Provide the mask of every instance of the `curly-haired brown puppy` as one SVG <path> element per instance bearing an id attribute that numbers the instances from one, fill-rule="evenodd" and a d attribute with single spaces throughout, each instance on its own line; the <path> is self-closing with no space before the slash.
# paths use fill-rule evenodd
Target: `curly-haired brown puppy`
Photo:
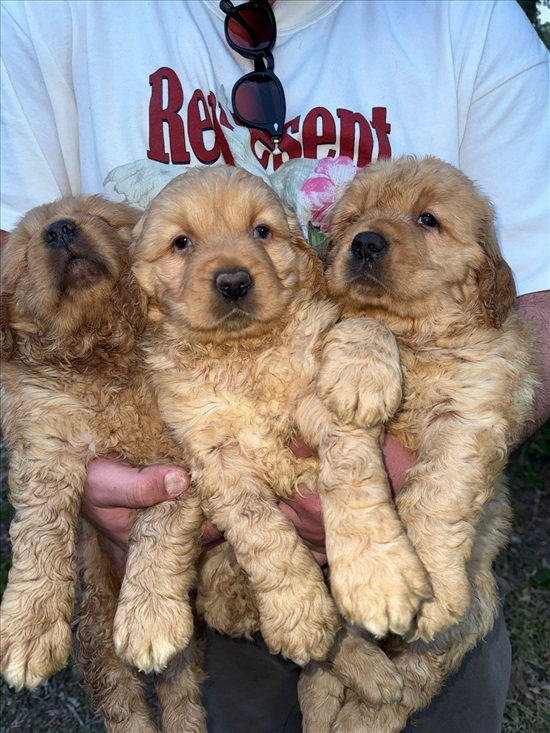
<path id="1" fill-rule="evenodd" d="M 221 166 L 210 169 L 190 171 L 171 182 L 149 207 L 137 229 L 133 251 L 135 275 L 149 296 L 149 329 L 146 341 L 147 362 L 157 393 L 161 414 L 189 455 L 191 471 L 207 516 L 224 532 L 235 558 L 234 580 L 244 573 L 250 583 L 262 633 L 269 648 L 302 664 L 326 656 L 338 625 L 336 609 L 326 589 L 322 574 L 290 523 L 276 506 L 277 497 L 287 497 L 300 480 L 314 483 L 316 464 L 296 459 L 286 446 L 299 433 L 320 453 L 319 487 L 327 520 L 327 532 L 334 544 L 333 576 L 342 578 L 344 613 L 376 630 L 405 629 L 429 590 L 425 575 L 392 507 L 378 510 L 388 488 L 379 448 L 380 426 L 365 431 L 338 421 L 314 394 L 322 350 L 338 317 L 338 306 L 323 299 L 325 287 L 321 263 L 304 240 L 297 223 L 269 186 L 242 169 Z M 369 340 L 373 382 L 380 382 L 360 407 L 369 423 L 378 423 L 394 410 L 401 394 L 398 354 L 391 333 L 383 324 L 365 319 L 354 326 Z M 128 643 L 147 651 L 146 639 L 140 644 L 141 630 L 147 623 L 151 594 L 142 593 L 142 614 L 117 625 L 117 640 L 122 650 Z M 235 634 L 234 615 L 214 599 L 206 620 L 217 629 Z M 388 597 L 397 599 L 387 605 L 372 594 L 368 580 L 384 566 L 395 581 L 386 588 Z M 230 583 L 221 583 L 216 592 L 227 594 L 227 608 L 234 599 Z"/>
<path id="2" fill-rule="evenodd" d="M 338 688 L 339 704 L 346 701 L 332 728 L 312 708 L 307 729 L 320 733 L 327 731 L 401 731 L 410 713 L 427 705 L 444 680 L 493 626 L 498 600 L 491 564 L 507 539 L 509 515 L 506 489 L 500 474 L 532 408 L 536 383 L 535 352 L 531 332 L 518 314 L 512 312 L 515 290 L 511 272 L 499 252 L 490 203 L 460 171 L 436 158 L 406 158 L 376 163 L 359 172 L 334 208 L 326 258 L 326 275 L 330 297 L 342 305 L 344 317 L 370 316 L 385 321 L 397 338 L 403 371 L 403 403 L 387 427 L 400 443 L 418 456 L 396 500 L 397 510 L 410 538 L 431 579 L 434 597 L 423 604 L 408 644 L 393 638 L 385 647 L 405 680 L 402 703 L 375 710 L 334 679 L 327 668 L 310 669 L 301 682 L 304 692 L 325 682 L 328 688 Z M 354 674 L 369 676 L 371 668 L 354 660 Z M 326 394 L 332 409 L 338 410 L 337 395 Z M 345 654 L 336 666 L 346 667 Z"/>
<path id="3" fill-rule="evenodd" d="M 103 539 L 86 522 L 78 543 L 78 517 L 87 464 L 95 456 L 114 456 L 140 466 L 166 459 L 183 461 L 182 453 L 167 437 L 145 379 L 137 339 L 146 322 L 146 301 L 134 282 L 129 265 L 128 246 L 139 212 L 125 205 L 85 196 L 68 198 L 33 209 L 18 224 L 4 248 L 2 280 L 2 426 L 10 461 L 10 497 L 16 512 L 10 531 L 13 548 L 12 566 L 1 606 L 1 672 L 11 686 L 32 688 L 64 665 L 71 649 L 71 620 L 79 550 L 82 586 L 77 611 L 79 654 L 96 709 L 103 715 L 109 732 L 125 733 L 157 731 L 136 672 L 115 656 L 112 628 L 120 583 L 104 552 Z M 200 663 L 194 645 L 159 680 L 157 691 L 163 706 L 164 731 L 205 731 L 204 715 L 200 702 Z M 164 526 L 177 500 L 136 514 L 131 557 L 144 552 L 161 555 L 170 533 L 149 539 L 148 525 Z M 189 529 L 195 538 L 203 518 L 193 493 L 182 498 L 187 523 L 176 530 Z M 141 577 L 141 583 L 161 583 L 169 595 L 175 583 L 161 568 L 155 578 Z M 160 612 L 155 621 L 162 624 Z"/>

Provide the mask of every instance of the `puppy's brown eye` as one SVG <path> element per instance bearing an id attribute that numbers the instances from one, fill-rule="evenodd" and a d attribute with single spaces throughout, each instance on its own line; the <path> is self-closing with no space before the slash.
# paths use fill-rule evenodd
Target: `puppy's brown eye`
<path id="1" fill-rule="evenodd" d="M 267 239 L 271 233 L 270 229 L 266 226 L 260 225 L 253 230 L 253 234 L 254 238 L 263 239 Z"/>
<path id="2" fill-rule="evenodd" d="M 187 248 L 190 244 L 191 243 L 189 238 L 184 236 L 180 236 L 174 240 L 173 245 L 174 249 L 179 250 L 183 250 Z"/>
<path id="3" fill-rule="evenodd" d="M 439 227 L 438 221 L 436 219 L 432 214 L 428 213 L 422 213 L 416 222 L 430 228 L 435 228 Z"/>

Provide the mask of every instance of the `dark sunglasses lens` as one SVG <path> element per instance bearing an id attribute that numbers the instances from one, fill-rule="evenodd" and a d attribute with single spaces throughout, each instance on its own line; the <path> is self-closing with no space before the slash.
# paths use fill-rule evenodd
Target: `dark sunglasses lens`
<path id="1" fill-rule="evenodd" d="M 280 135 L 285 113 L 285 103 L 280 85 L 271 77 L 260 73 L 249 75 L 236 84 L 233 93 L 234 110 L 246 124 L 263 129 L 268 129 L 272 135 Z"/>
<path id="2" fill-rule="evenodd" d="M 235 9 L 227 19 L 226 29 L 229 39 L 235 46 L 245 51 L 258 52 L 270 50 L 275 38 L 275 30 L 272 17 L 269 11 L 260 5 L 255 5 L 250 7 L 246 7 L 241 10 Z"/>

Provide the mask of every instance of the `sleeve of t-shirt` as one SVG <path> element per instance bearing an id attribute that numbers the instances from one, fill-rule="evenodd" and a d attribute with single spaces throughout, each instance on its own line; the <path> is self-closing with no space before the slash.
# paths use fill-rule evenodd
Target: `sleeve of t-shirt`
<path id="1" fill-rule="evenodd" d="M 487 4 L 489 13 L 482 53 L 476 65 L 476 76 L 460 148 L 460 166 L 491 198 L 496 210 L 498 230 L 503 253 L 513 270 L 519 295 L 550 288 L 550 104 L 549 55 L 518 3 L 496 2 Z M 462 28 L 460 35 L 479 32 L 479 25 L 470 29 Z M 468 67 L 468 44 L 464 43 L 464 70 Z"/>
<path id="2" fill-rule="evenodd" d="M 30 208 L 61 196 L 80 192 L 80 174 L 76 109 L 70 66 L 73 28 L 70 4 L 65 2 L 43 2 L 39 3 L 4 3 L 1 8 L 2 38 L 2 58 L 1 73 L 2 95 L 1 115 L 2 135 L 2 178 L 1 193 L 2 205 L 1 228 L 10 231 L 20 217 Z"/>

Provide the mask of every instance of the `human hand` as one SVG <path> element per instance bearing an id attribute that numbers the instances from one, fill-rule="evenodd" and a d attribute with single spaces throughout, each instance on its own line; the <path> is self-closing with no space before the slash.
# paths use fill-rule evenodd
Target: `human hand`
<path id="1" fill-rule="evenodd" d="M 327 562 L 325 543 L 325 536 L 320 498 L 311 489 L 304 484 L 300 484 L 297 491 L 290 498 L 279 501 L 279 508 L 295 526 L 296 530 L 310 551 L 316 562 L 323 568 Z"/>
<path id="2" fill-rule="evenodd" d="M 129 540 L 132 509 L 145 508 L 176 497 L 189 488 L 189 475 L 182 467 L 170 465 L 155 465 L 140 469 L 132 467 L 123 461 L 114 459 L 97 458 L 89 464 L 84 490 L 81 512 L 85 519 L 97 529 L 104 537 L 113 562 L 119 573 L 123 574 Z M 206 545 L 216 544 L 223 536 L 212 525 L 208 525 L 203 535 L 203 539 Z"/>
<path id="3" fill-rule="evenodd" d="M 148 507 L 177 496 L 189 488 L 189 475 L 183 468 L 169 465 L 156 465 L 140 469 L 134 468 L 119 459 L 94 459 L 89 465 L 84 490 L 81 512 L 85 519 L 103 535 L 110 549 L 113 562 L 121 574 L 124 568 L 128 544 L 132 509 Z M 298 533 L 309 548 L 318 564 L 322 566 L 326 564 L 325 538 L 320 499 L 311 488 L 300 484 L 299 491 L 279 504 L 281 510 L 295 526 Z M 386 434 L 383 445 L 383 456 L 394 495 L 402 487 L 404 473 L 415 459 L 390 436 Z M 207 523 L 203 535 L 203 541 L 207 547 L 218 544 L 224 537 L 213 525 Z M 290 447 L 297 457 L 306 457 L 314 455 L 314 451 L 301 440 L 297 438 Z"/>
<path id="4" fill-rule="evenodd" d="M 311 488 L 301 484 L 298 491 L 293 494 L 289 499 L 281 500 L 279 505 L 284 514 L 291 520 L 300 536 L 310 550 L 314 558 L 322 568 L 327 562 L 325 543 L 325 536 L 320 498 Z M 390 486 L 394 496 L 403 487 L 405 471 L 414 463 L 414 456 L 404 449 L 390 434 L 386 433 L 382 445 L 383 456 Z M 298 437 L 289 447 L 297 457 L 309 457 L 315 455 L 314 451 Z"/>
<path id="5" fill-rule="evenodd" d="M 311 488 L 303 484 L 299 484 L 298 489 L 289 499 L 279 501 L 280 509 L 294 525 L 298 533 L 312 554 L 317 563 L 322 567 L 326 565 L 327 561 L 325 543 L 325 536 L 320 499 Z M 301 458 L 311 457 L 317 454 L 301 438 L 296 437 L 289 447 L 296 457 Z"/>
<path id="6" fill-rule="evenodd" d="M 416 457 L 399 444 L 391 434 L 385 432 L 382 444 L 382 453 L 388 479 L 393 496 L 397 495 L 403 486 L 406 472 L 413 464 Z"/>

